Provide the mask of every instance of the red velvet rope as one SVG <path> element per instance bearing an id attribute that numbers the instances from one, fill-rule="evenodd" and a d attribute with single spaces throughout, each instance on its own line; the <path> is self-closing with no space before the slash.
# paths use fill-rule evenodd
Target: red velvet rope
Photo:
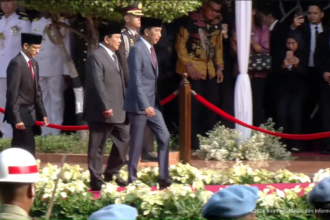
<path id="1" fill-rule="evenodd" d="M 50 124 L 46 127 L 48 127 L 64 131 L 73 131 L 84 130 L 88 130 L 88 126 L 87 125 L 79 126 L 65 126 L 54 124 Z M 166 104 L 175 98 L 178 94 L 177 90 L 167 97 L 161 101 L 161 105 L 165 105 Z M 40 126 L 44 126 L 44 123 L 40 121 L 35 121 L 35 125 Z M 0 107 L 0 112 L 4 114 L 5 112 L 5 110 L 4 109 Z"/>
<path id="2" fill-rule="evenodd" d="M 192 93 L 196 99 L 197 100 L 206 107 L 210 109 L 212 111 L 216 113 L 226 119 L 230 121 L 238 124 L 245 127 L 261 132 L 274 136 L 275 136 L 287 139 L 296 140 L 311 140 L 325 138 L 330 137 L 330 132 L 317 133 L 313 134 L 288 134 L 272 132 L 258 127 L 252 126 L 241 121 L 232 116 L 225 112 L 206 100 L 201 96 L 192 91 Z"/>

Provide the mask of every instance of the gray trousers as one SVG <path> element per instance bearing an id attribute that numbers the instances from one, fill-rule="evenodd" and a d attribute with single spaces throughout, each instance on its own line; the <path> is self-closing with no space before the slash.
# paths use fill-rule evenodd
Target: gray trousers
<path id="1" fill-rule="evenodd" d="M 152 117 L 148 117 L 144 114 L 128 113 L 130 121 L 130 134 L 131 138 L 130 141 L 129 158 L 128 169 L 129 175 L 128 182 L 131 183 L 137 180 L 137 171 L 139 159 L 142 151 L 143 138 L 143 134 L 145 130 L 146 125 L 150 128 L 157 141 L 157 150 L 159 170 L 159 180 L 165 180 L 169 178 L 169 149 L 170 135 L 165 123 L 162 113 L 157 109 L 155 109 L 156 115 Z"/>

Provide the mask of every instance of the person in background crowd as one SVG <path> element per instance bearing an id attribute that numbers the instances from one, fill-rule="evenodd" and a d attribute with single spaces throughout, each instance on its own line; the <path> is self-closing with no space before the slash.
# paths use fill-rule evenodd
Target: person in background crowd
<path id="1" fill-rule="evenodd" d="M 125 97 L 125 85 L 123 72 L 114 51 L 118 50 L 121 40 L 121 27 L 118 25 L 102 25 L 99 31 L 100 35 L 100 43 L 98 48 L 87 59 L 86 65 L 83 119 L 88 122 L 89 130 L 88 157 L 88 165 L 91 178 L 90 184 L 91 190 L 100 191 L 103 184 L 102 177 L 102 159 L 106 143 L 109 135 L 113 142 L 112 148 L 109 157 L 107 166 L 104 173 L 104 179 L 107 183 L 115 178 L 115 182 L 120 186 L 126 186 L 127 182 L 122 179 L 119 174 L 120 169 L 126 164 L 126 156 L 129 144 L 129 124 L 126 112 L 122 109 Z"/>
<path id="2" fill-rule="evenodd" d="M 38 62 L 40 71 L 40 86 L 42 91 L 45 108 L 50 120 L 55 124 L 62 125 L 63 121 L 64 105 L 63 93 L 64 83 L 63 75 L 69 76 L 69 69 L 61 48 L 61 41 L 63 42 L 63 46 L 70 56 L 71 52 L 70 43 L 70 32 L 65 28 L 59 28 L 53 24 L 49 13 L 42 12 L 40 16 L 34 19 L 31 26 L 31 32 L 43 35 L 43 39 L 40 52 L 36 57 L 36 61 Z M 42 136 L 49 135 L 59 135 L 62 130 L 45 127 L 42 127 Z M 60 18 L 60 22 L 69 23 L 64 18 Z M 56 27 L 59 31 L 60 41 L 55 31 Z"/>
<path id="3" fill-rule="evenodd" d="M 19 219 L 30 219 L 29 214 L 31 208 L 34 202 L 34 199 L 36 195 L 35 184 L 36 182 L 40 181 L 39 173 L 36 161 L 34 157 L 28 152 L 22 149 L 16 148 L 10 148 L 5 150 L 0 153 L 0 199 L 1 203 L 0 208 L 0 219 L 6 219 L 10 220 Z"/>
<path id="4" fill-rule="evenodd" d="M 319 77 L 317 83 L 318 81 L 319 102 L 319 106 L 320 116 L 322 120 L 321 125 L 324 131 L 330 131 L 330 113 L 329 115 L 330 109 L 330 30 L 324 30 L 319 36 L 314 55 L 315 65 L 316 70 Z M 330 154 L 330 138 L 324 138 L 322 141 L 322 154 Z"/>
<path id="5" fill-rule="evenodd" d="M 252 96 L 253 104 L 253 126 L 259 126 L 266 121 L 265 118 L 265 99 L 266 89 L 267 83 L 268 71 L 262 71 L 250 70 L 248 73 L 250 77 L 251 81 Z M 251 43 L 251 47 L 250 54 L 269 54 L 270 50 L 269 39 L 269 30 L 266 25 L 263 24 L 261 18 L 257 12 L 255 4 L 253 7 L 252 20 Z M 237 48 L 236 33 L 234 33 L 233 38 L 232 45 L 232 49 L 236 57 L 237 55 Z"/>
<path id="6" fill-rule="evenodd" d="M 42 35 L 31 33 L 21 33 L 21 40 L 22 50 L 10 62 L 7 69 L 7 77 L 6 106 L 5 110 L 4 121 L 7 121 L 13 127 L 13 136 L 11 144 L 12 147 L 17 147 L 25 149 L 35 156 L 35 143 L 33 127 L 35 123 L 35 120 L 43 121 L 46 127 L 49 123 L 42 99 L 42 94 L 39 82 L 39 67 L 37 62 L 33 59 L 38 54 L 42 40 Z"/>
<path id="7" fill-rule="evenodd" d="M 134 220 L 137 218 L 138 214 L 137 209 L 133 207 L 129 206 L 125 204 L 112 204 L 114 205 L 109 205 L 93 213 L 88 219 L 89 220 Z"/>
<path id="8" fill-rule="evenodd" d="M 29 32 L 31 28 L 31 23 L 27 15 L 23 13 L 16 13 L 17 7 L 17 2 L 10 0 L 1 0 L 1 9 L 4 14 L 0 14 L 0 107 L 5 109 L 6 99 L 6 92 L 7 88 L 6 81 L 6 70 L 11 59 L 14 58 L 21 49 L 21 33 L 25 32 Z M 0 129 L 3 138 L 12 138 L 12 129 L 10 124 L 2 122 L 4 115 L 0 113 Z"/>
<path id="9" fill-rule="evenodd" d="M 308 194 L 307 199 L 308 204 L 312 206 L 314 208 L 317 219 L 321 219 L 325 220 L 330 219 L 330 191 L 328 190 L 330 186 L 330 177 L 327 177 L 322 180 L 316 184 L 310 193 Z"/>
<path id="10" fill-rule="evenodd" d="M 282 127 L 284 133 L 295 134 L 302 134 L 303 110 L 303 105 L 306 98 L 308 82 L 308 71 L 307 67 L 308 63 L 308 49 L 306 49 L 300 32 L 292 31 L 287 35 L 286 42 L 286 49 L 282 49 L 282 52 L 277 54 L 279 55 L 274 58 L 275 73 L 272 77 L 272 82 L 275 89 L 273 93 L 277 95 L 273 100 L 273 107 L 275 107 L 276 115 L 275 120 L 279 127 Z M 302 145 L 300 141 L 296 140 L 287 140 L 286 143 L 289 149 L 293 152 L 298 152 L 302 150 Z"/>
<path id="11" fill-rule="evenodd" d="M 269 73 L 268 81 L 266 91 L 267 92 L 266 97 L 266 107 L 265 105 L 266 111 L 266 118 L 271 118 L 275 120 L 276 113 L 274 107 L 274 101 L 278 96 L 276 93 L 277 86 L 273 84 L 272 79 L 273 75 L 276 76 L 276 71 L 274 70 L 279 68 L 274 65 L 274 61 L 279 57 L 281 52 L 285 49 L 286 41 L 285 37 L 290 30 L 289 25 L 285 25 L 277 19 L 279 19 L 278 11 L 272 4 L 267 6 L 262 7 L 258 12 L 261 17 L 262 22 L 268 27 L 270 31 L 269 35 L 270 39 L 269 43 L 270 47 L 270 55 L 272 58 L 271 70 Z M 275 122 L 277 127 L 279 125 Z"/>
<path id="12" fill-rule="evenodd" d="M 180 29 L 177 38 L 175 47 L 178 55 L 178 59 L 176 72 L 179 74 L 188 73 L 192 89 L 213 104 L 219 106 L 220 95 L 219 92 L 219 85 L 217 84 L 223 82 L 223 72 L 224 67 L 223 52 L 223 47 L 220 18 L 221 2 L 220 0 L 211 0 L 206 2 L 200 10 L 190 13 L 189 19 Z M 192 136 L 191 145 L 193 149 L 198 149 L 199 145 L 198 134 L 203 135 L 208 131 L 212 129 L 217 122 L 218 115 L 203 106 L 194 99 L 192 99 Z"/>
<path id="13" fill-rule="evenodd" d="M 221 10 L 221 30 L 223 37 L 223 57 L 225 65 L 223 72 L 225 80 L 219 87 L 219 94 L 225 94 L 220 97 L 220 108 L 229 114 L 234 116 L 234 93 L 235 79 L 232 74 L 235 61 L 231 55 L 231 44 L 230 40 L 231 38 L 230 34 L 232 33 L 232 29 L 235 21 L 235 10 L 233 4 L 234 4 L 232 0 L 223 1 L 223 6 Z M 223 125 L 229 128 L 235 128 L 235 123 L 232 122 L 219 116 L 220 119 Z"/>
<path id="14" fill-rule="evenodd" d="M 309 59 L 308 62 L 308 74 L 309 80 L 308 96 L 305 104 L 303 108 L 304 110 L 304 129 L 306 133 L 311 133 L 315 132 L 315 128 L 312 126 L 316 119 L 314 116 L 317 116 L 317 105 L 319 101 L 319 75 L 315 67 L 315 62 L 317 61 L 314 56 L 314 52 L 319 38 L 319 34 L 323 32 L 328 29 L 322 24 L 322 19 L 324 15 L 321 7 L 316 3 L 312 3 L 308 8 L 307 22 L 306 23 L 302 12 L 298 12 L 295 16 L 292 24 L 290 29 L 296 29 L 300 32 L 304 39 L 305 47 L 308 48 Z M 317 121 L 318 125 L 322 122 Z"/>
<path id="15" fill-rule="evenodd" d="M 118 57 L 118 59 L 122 66 L 125 78 L 125 84 L 127 87 L 129 76 L 129 72 L 127 63 L 127 59 L 129 54 L 130 49 L 140 37 L 139 33 L 137 31 L 141 26 L 141 16 L 143 16 L 142 9 L 142 3 L 134 3 L 126 7 L 121 10 L 121 13 L 124 14 L 125 26 L 122 30 L 122 39 L 121 37 L 122 42 L 120 45 L 119 49 L 116 53 Z M 144 140 L 141 158 L 141 161 L 150 161 L 157 162 L 157 157 L 153 154 L 154 148 L 154 138 L 150 129 L 148 126 L 146 126 L 144 136 Z"/>
<path id="16" fill-rule="evenodd" d="M 258 188 L 249 186 L 239 185 L 232 185 L 234 186 L 229 186 L 213 194 L 207 202 L 203 207 L 201 213 L 203 218 L 209 220 L 233 219 L 246 220 L 253 220 L 257 219 L 254 211 L 256 207 L 256 205 L 258 198 Z"/>
<path id="17" fill-rule="evenodd" d="M 143 137 L 144 129 L 147 124 L 157 139 L 157 149 L 159 172 L 158 181 L 160 188 L 166 188 L 173 183 L 169 178 L 169 149 L 170 135 L 163 118 L 161 105 L 157 92 L 157 80 L 159 73 L 158 63 L 153 45 L 157 44 L 161 36 L 162 19 L 150 18 L 143 17 L 141 20 L 141 36 L 140 40 L 136 42 L 129 53 L 128 62 L 130 77 L 124 106 L 124 110 L 128 113 L 130 123 L 130 129 L 131 139 L 130 144 L 128 169 L 129 175 L 128 179 L 130 184 L 137 180 L 137 171 L 139 159 L 142 149 Z"/>

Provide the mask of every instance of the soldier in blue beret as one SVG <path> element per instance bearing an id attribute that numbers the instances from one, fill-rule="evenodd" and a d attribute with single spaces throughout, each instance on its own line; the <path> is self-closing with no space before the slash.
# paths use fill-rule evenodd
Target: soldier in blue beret
<path id="1" fill-rule="evenodd" d="M 319 182 L 313 189 L 309 194 L 307 198 L 307 202 L 314 208 L 314 212 L 318 220 L 319 219 L 330 219 L 330 177 L 328 177 Z"/>
<path id="2" fill-rule="evenodd" d="M 89 220 L 134 220 L 137 218 L 138 214 L 137 209 L 133 207 L 123 204 L 114 204 L 105 207 L 93 213 L 88 219 Z"/>
<path id="3" fill-rule="evenodd" d="M 258 198 L 258 187 L 253 187 L 241 185 L 233 185 L 219 191 L 212 195 L 208 202 L 204 206 L 202 210 L 202 217 L 208 220 L 218 219 L 250 219 L 248 220 L 257 219 L 254 211 L 256 207 L 256 203 Z"/>

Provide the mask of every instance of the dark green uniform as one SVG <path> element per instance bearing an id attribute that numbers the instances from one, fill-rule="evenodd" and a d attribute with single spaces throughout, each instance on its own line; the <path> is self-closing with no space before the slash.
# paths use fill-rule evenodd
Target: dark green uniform
<path id="1" fill-rule="evenodd" d="M 26 211 L 21 208 L 17 206 L 11 205 L 6 205 L 6 204 L 0 206 L 0 218 L 1 220 L 5 219 L 12 220 L 22 219 L 29 220 L 31 219 Z"/>

